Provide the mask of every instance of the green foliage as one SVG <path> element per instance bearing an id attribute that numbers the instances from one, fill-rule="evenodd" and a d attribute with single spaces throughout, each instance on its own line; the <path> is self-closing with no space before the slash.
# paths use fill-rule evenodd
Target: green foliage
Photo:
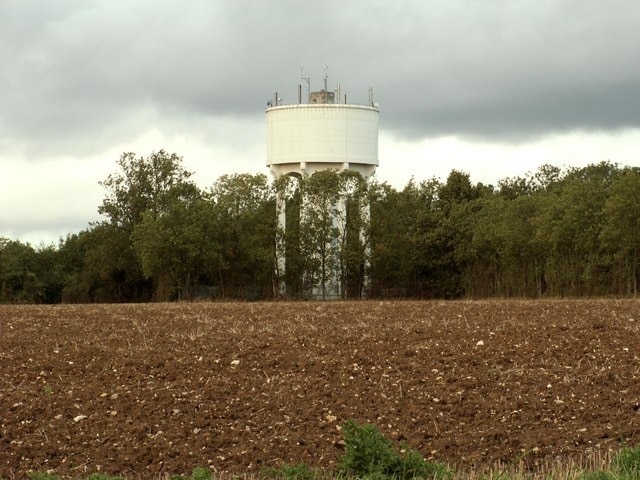
<path id="1" fill-rule="evenodd" d="M 37 251 L 28 244 L 23 244 L 17 241 L 0 238 L 0 302 L 23 303 L 42 303 L 45 299 L 45 290 L 42 278 L 46 272 L 41 266 L 39 260 L 45 255 L 39 256 Z"/>
<path id="2" fill-rule="evenodd" d="M 213 476 L 212 472 L 209 468 L 201 467 L 197 467 L 192 470 L 191 476 L 177 475 L 172 475 L 168 480 L 212 480 Z"/>
<path id="3" fill-rule="evenodd" d="M 276 230 L 276 251 L 279 258 L 284 258 L 284 262 L 275 262 L 276 281 L 280 283 L 279 288 L 286 287 L 285 293 L 288 298 L 302 298 L 305 294 L 303 279 L 305 271 L 308 265 L 308 257 L 302 254 L 301 229 L 301 220 L 302 198 L 297 177 L 282 176 L 273 183 L 276 193 L 278 215 L 284 215 L 285 221 L 284 229 L 279 226 Z M 286 266 L 283 273 L 281 269 Z"/>
<path id="4" fill-rule="evenodd" d="M 439 479 L 451 479 L 454 475 L 444 464 L 426 461 L 422 455 L 418 451 L 405 447 L 404 452 L 397 459 L 391 470 L 391 477 L 395 479 L 410 479 L 417 478 L 438 480 Z"/>
<path id="5" fill-rule="evenodd" d="M 104 473 L 100 473 L 96 472 L 97 473 L 93 473 L 83 479 L 86 480 L 124 480 L 123 477 L 117 476 L 112 476 Z"/>
<path id="6" fill-rule="evenodd" d="M 208 249 L 215 252 L 216 258 L 211 263 L 216 266 L 215 277 L 219 282 L 222 296 L 252 300 L 273 294 L 272 286 L 275 257 L 276 216 L 274 192 L 265 175 L 236 174 L 223 176 L 216 181 L 207 195 L 211 208 L 212 233 L 209 237 L 210 243 Z"/>
<path id="7" fill-rule="evenodd" d="M 349 420 L 342 425 L 342 430 L 345 442 L 345 451 L 340 463 L 341 470 L 351 475 L 358 476 L 375 473 L 386 473 L 386 469 L 398 458 L 391 441 L 385 437 L 381 433 L 373 424 L 360 424 L 353 420 Z"/>
<path id="8" fill-rule="evenodd" d="M 323 171 L 299 178 L 282 177 L 270 184 L 265 175 L 223 175 L 205 192 L 197 188 L 179 156 L 161 150 L 143 158 L 126 152 L 116 161 L 116 171 L 100 183 L 108 191 L 98 210 L 106 219 L 79 233 L 70 235 L 55 245 L 37 247 L 0 237 L 0 303 L 113 302 L 190 299 L 208 297 L 263 299 L 278 295 L 286 281 L 286 295 L 296 298 L 416 297 L 420 298 L 586 296 L 600 295 L 637 296 L 640 273 L 640 168 L 622 168 L 607 162 L 562 171 L 548 164 L 525 176 L 499 180 L 497 188 L 472 182 L 468 173 L 453 170 L 444 182 L 434 179 L 418 183 L 410 180 L 402 190 L 364 179 L 354 171 Z M 285 210 L 286 230 L 277 228 L 277 217 Z M 286 268 L 277 264 L 277 258 L 286 259 Z"/>
<path id="9" fill-rule="evenodd" d="M 215 230 L 209 214 L 210 208 L 203 199 L 189 203 L 179 202 L 169 207 L 169 210 L 159 217 L 147 212 L 143 215 L 141 222 L 135 226 L 132 234 L 133 248 L 142 268 L 143 274 L 154 282 L 156 300 L 165 300 L 191 298 L 193 285 L 202 277 L 211 272 L 205 266 L 213 267 L 219 259 L 214 248 L 206 248 Z"/>
<path id="10" fill-rule="evenodd" d="M 635 296 L 638 291 L 638 272 L 640 265 L 640 204 L 637 199 L 640 198 L 640 173 L 636 171 L 627 171 L 610 187 L 610 194 L 604 206 L 603 210 L 606 220 L 600 233 L 600 239 L 603 249 L 609 253 L 620 271 L 626 276 L 627 293 L 631 293 Z"/>
<path id="11" fill-rule="evenodd" d="M 286 258 L 286 267 L 284 275 L 279 271 L 279 281 L 286 281 L 286 295 L 295 297 L 338 298 L 359 298 L 364 288 L 365 252 L 369 244 L 368 213 L 368 184 L 361 175 L 353 171 L 337 172 L 333 170 L 324 170 L 300 177 L 284 177 L 274 182 L 278 213 L 285 216 L 286 229 L 276 232 L 275 241 L 280 258 Z"/>
<path id="12" fill-rule="evenodd" d="M 452 478 L 453 474 L 447 467 L 441 464 L 426 461 L 420 453 L 412 449 L 405 447 L 399 452 L 388 438 L 384 437 L 376 427 L 370 424 L 361 424 L 353 420 L 349 420 L 342 425 L 345 443 L 345 451 L 340 463 L 340 469 L 343 474 L 363 478 L 376 478 L 411 479 L 416 478 L 447 479 Z"/>
<path id="13" fill-rule="evenodd" d="M 59 476 L 53 473 L 41 472 L 29 472 L 26 477 L 30 480 L 61 480 Z"/>
<path id="14" fill-rule="evenodd" d="M 630 478 L 634 478 L 636 479 L 640 478 L 640 446 L 636 446 L 635 448 L 625 448 L 617 455 L 613 463 L 615 468 L 623 474 Z"/>
<path id="15" fill-rule="evenodd" d="M 151 297 L 149 282 L 143 277 L 139 261 L 136 257 L 131 240 L 131 233 L 120 226 L 104 222 L 95 225 L 90 229 L 68 237 L 61 245 L 59 249 L 61 257 L 70 259 L 76 265 L 68 265 L 63 268 L 67 272 L 65 286 L 62 292 L 62 301 L 70 303 L 146 301 Z"/>
<path id="16" fill-rule="evenodd" d="M 311 468 L 303 462 L 298 464 L 284 464 L 277 468 L 270 468 L 264 469 L 261 473 L 261 477 L 269 479 L 282 480 L 316 480 L 319 476 L 319 472 Z"/>
<path id="17" fill-rule="evenodd" d="M 308 258 L 305 266 L 304 277 L 305 290 L 311 295 L 318 296 L 322 299 L 335 296 L 338 292 L 331 290 L 331 280 L 339 275 L 339 265 L 335 262 L 338 257 L 341 231 L 337 224 L 345 222 L 344 213 L 339 207 L 341 198 L 341 184 L 339 174 L 332 170 L 324 170 L 303 178 L 300 185 L 304 200 L 302 207 L 300 223 L 301 241 L 301 249 Z M 319 292 L 312 291 L 315 286 L 319 286 Z"/>
<path id="18" fill-rule="evenodd" d="M 163 150 L 151 153 L 148 157 L 137 157 L 133 152 L 123 153 L 117 163 L 119 171 L 110 175 L 100 184 L 108 190 L 108 194 L 98 209 L 98 212 L 108 217 L 111 224 L 117 225 L 131 231 L 136 224 L 140 222 L 144 213 L 148 211 L 158 215 L 166 211 L 174 202 L 199 196 L 198 188 L 189 179 L 192 173 L 185 170 L 182 166 L 182 158 L 175 154 L 169 154 Z"/>
<path id="19" fill-rule="evenodd" d="M 186 244 L 176 234 L 176 229 L 167 228 L 165 223 L 172 224 L 171 220 L 162 222 L 166 216 L 179 216 L 175 209 L 183 205 L 189 205 L 201 197 L 201 192 L 189 179 L 192 174 L 182 167 L 182 157 L 161 150 L 146 157 L 136 157 L 134 153 L 124 153 L 117 163 L 119 171 L 108 176 L 101 184 L 109 192 L 97 211 L 108 218 L 108 227 L 112 233 L 100 246 L 111 251 L 111 255 L 100 255 L 106 265 L 95 265 L 102 282 L 107 276 L 107 285 L 116 283 L 118 294 L 133 297 L 137 296 L 135 290 L 145 286 L 146 277 L 151 279 L 156 287 L 156 299 L 167 300 L 164 288 L 168 279 L 156 272 L 167 265 L 150 262 L 150 258 L 167 260 L 167 253 L 160 247 L 169 248 L 178 244 L 182 247 Z M 183 261 L 182 252 L 171 252 L 167 261 L 177 263 Z M 137 249 L 134 234 L 137 227 L 144 232 L 139 235 Z M 132 281 L 133 290 L 121 288 Z M 155 243 L 143 242 L 143 238 L 154 238 Z M 161 289 L 161 295 L 157 295 L 157 289 Z"/>
<path id="20" fill-rule="evenodd" d="M 212 473 L 209 468 L 201 467 L 197 467 L 192 470 L 191 480 L 211 480 L 212 478 Z"/>

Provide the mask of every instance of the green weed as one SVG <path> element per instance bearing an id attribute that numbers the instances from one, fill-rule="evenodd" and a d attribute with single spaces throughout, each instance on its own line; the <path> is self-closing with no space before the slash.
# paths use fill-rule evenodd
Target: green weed
<path id="1" fill-rule="evenodd" d="M 177 475 L 172 475 L 168 480 L 212 480 L 212 473 L 209 468 L 201 467 L 197 467 L 192 470 L 191 476 Z"/>
<path id="2" fill-rule="evenodd" d="M 59 476 L 53 473 L 41 472 L 29 472 L 26 477 L 30 480 L 61 480 Z"/>
<path id="3" fill-rule="evenodd" d="M 361 424 L 353 420 L 349 420 L 343 424 L 342 428 L 345 444 L 345 452 L 340 463 L 340 473 L 344 475 L 370 479 L 385 479 L 406 480 L 418 478 L 443 480 L 452 478 L 453 474 L 445 465 L 433 462 L 426 461 L 418 451 L 405 447 L 400 451 L 374 426 L 370 424 Z"/>
<path id="4" fill-rule="evenodd" d="M 397 456 L 393 449 L 392 442 L 381 434 L 375 426 L 370 424 L 360 424 L 353 420 L 349 420 L 342 425 L 342 430 L 345 442 L 345 451 L 340 464 L 340 469 L 343 473 L 354 476 L 362 476 L 374 474 L 384 474 L 386 470 L 394 461 Z"/>
<path id="5" fill-rule="evenodd" d="M 316 480 L 319 476 L 318 471 L 313 469 L 304 463 L 297 464 L 284 464 L 277 468 L 270 468 L 264 469 L 261 473 L 261 477 L 270 479 L 281 480 Z"/>
<path id="6" fill-rule="evenodd" d="M 631 479 L 636 479 L 640 478 L 640 446 L 633 448 L 625 448 L 618 454 L 614 461 L 614 466 L 621 474 L 626 476 Z"/>
<path id="7" fill-rule="evenodd" d="M 119 476 L 111 476 L 107 474 L 101 473 L 92 473 L 87 478 L 86 476 L 84 480 L 124 480 L 124 478 Z"/>

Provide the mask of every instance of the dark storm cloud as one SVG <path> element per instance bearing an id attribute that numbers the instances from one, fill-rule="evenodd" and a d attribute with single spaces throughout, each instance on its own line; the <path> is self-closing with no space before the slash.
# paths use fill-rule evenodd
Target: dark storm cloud
<path id="1" fill-rule="evenodd" d="M 430 106 L 414 108 L 407 104 L 408 110 L 396 109 L 394 105 L 389 106 L 386 115 L 392 117 L 395 128 L 405 136 L 457 134 L 477 138 L 492 138 L 507 141 L 519 141 L 553 132 L 580 130 L 595 131 L 606 130 L 610 131 L 640 126 L 640 82 L 629 82 L 625 84 L 588 89 L 557 90 L 488 101 L 482 99 L 463 105 L 440 104 L 436 102 Z"/>
<path id="2" fill-rule="evenodd" d="M 154 124 L 204 135 L 208 117 L 262 117 L 267 98 L 277 91 L 287 102 L 295 102 L 301 64 L 312 77 L 312 89 L 321 87 L 324 61 L 328 62 L 330 87 L 340 82 L 350 102 L 366 102 L 368 87 L 373 85 L 375 98 L 382 106 L 381 125 L 401 136 L 415 138 L 443 134 L 482 136 L 506 140 L 577 129 L 609 130 L 640 126 L 640 54 L 640 4 L 632 0 L 596 1 L 592 0 L 470 1 L 457 0 L 396 2 L 230 1 L 213 2 L 121 1 L 36 2 L 6 1 L 0 4 L 0 102 L 0 146 L 40 157 L 44 152 L 91 153 L 140 134 Z"/>

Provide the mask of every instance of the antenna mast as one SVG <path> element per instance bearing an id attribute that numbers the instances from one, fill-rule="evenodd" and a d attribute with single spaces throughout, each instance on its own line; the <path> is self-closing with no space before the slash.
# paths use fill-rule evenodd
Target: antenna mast
<path id="1" fill-rule="evenodd" d="M 310 99 L 310 76 L 308 75 L 304 75 L 304 71 L 302 66 L 300 67 L 301 75 L 301 80 L 305 81 L 307 86 L 307 103 L 309 103 Z"/>
<path id="2" fill-rule="evenodd" d="M 324 75 L 324 90 L 327 91 L 328 69 L 328 64 L 325 62 L 323 69 Z"/>

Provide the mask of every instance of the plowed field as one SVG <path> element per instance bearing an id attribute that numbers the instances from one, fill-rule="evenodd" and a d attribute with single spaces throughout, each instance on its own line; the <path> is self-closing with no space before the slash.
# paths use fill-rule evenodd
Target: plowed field
<path id="1" fill-rule="evenodd" d="M 277 303 L 225 303 L 75 306 L 0 306 L 0 477 L 21 479 L 28 469 L 74 475 L 100 470 L 136 478 L 160 478 L 166 473 L 189 472 L 195 466 L 207 466 L 219 472 L 248 473 L 287 462 L 330 467 L 342 456 L 341 422 L 351 418 L 376 424 L 384 434 L 420 450 L 426 457 L 468 468 L 521 458 L 531 466 L 551 458 L 576 456 L 640 443 L 640 301 L 586 300 L 556 301 Z"/>

